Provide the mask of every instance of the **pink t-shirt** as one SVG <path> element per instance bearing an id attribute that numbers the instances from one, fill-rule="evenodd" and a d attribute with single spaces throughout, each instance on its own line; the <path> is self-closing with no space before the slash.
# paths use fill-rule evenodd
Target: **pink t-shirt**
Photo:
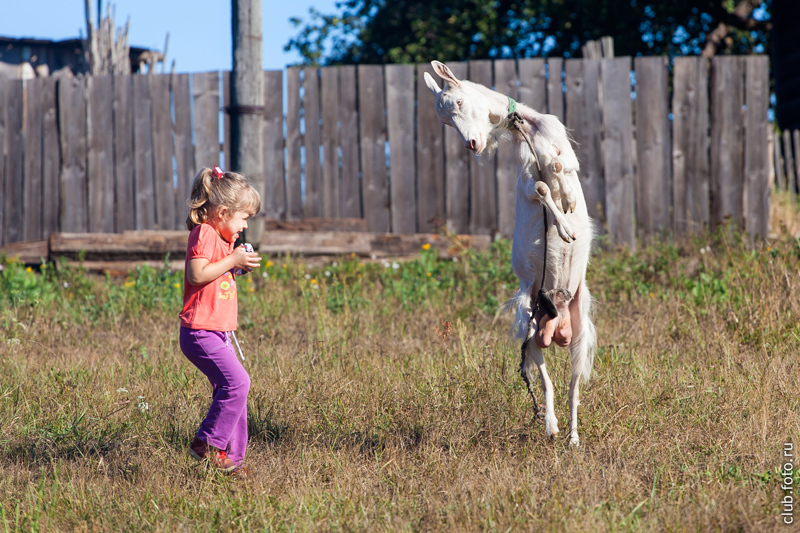
<path id="1" fill-rule="evenodd" d="M 195 227 L 190 233 L 187 249 L 185 267 L 183 309 L 180 314 L 181 326 L 191 329 L 197 329 L 217 331 L 233 331 L 237 329 L 238 311 L 236 278 L 230 270 L 212 281 L 202 285 L 191 285 L 188 280 L 188 264 L 191 259 L 202 258 L 208 259 L 210 263 L 218 262 L 232 253 L 234 249 L 234 243 L 229 243 L 220 237 L 211 225 L 204 223 Z"/>

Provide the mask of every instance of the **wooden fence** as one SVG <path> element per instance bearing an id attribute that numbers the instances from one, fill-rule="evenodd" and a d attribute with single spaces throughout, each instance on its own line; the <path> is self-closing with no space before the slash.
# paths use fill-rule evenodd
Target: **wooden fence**
<path id="1" fill-rule="evenodd" d="M 678 58 L 671 64 L 664 58 L 482 60 L 448 64 L 457 76 L 480 82 L 533 107 L 558 116 L 572 130 L 582 168 L 580 174 L 590 213 L 615 242 L 634 246 L 636 238 L 661 233 L 683 234 L 732 220 L 756 237 L 768 232 L 770 159 L 768 155 L 768 59 L 763 56 L 746 57 Z M 511 148 L 502 145 L 494 157 L 473 158 L 453 129 L 440 126 L 422 75 L 429 65 L 366 65 L 265 71 L 266 102 L 264 118 L 265 176 L 250 176 L 264 182 L 263 210 L 269 218 L 337 217 L 364 218 L 369 231 L 403 233 L 434 231 L 443 222 L 456 233 L 510 236 L 513 232 L 516 168 Z M 44 239 L 53 232 L 109 232 L 183 228 L 190 182 L 199 167 L 229 160 L 230 139 L 227 114 L 229 73 L 74 78 L 61 80 L 0 81 L 0 244 Z"/>

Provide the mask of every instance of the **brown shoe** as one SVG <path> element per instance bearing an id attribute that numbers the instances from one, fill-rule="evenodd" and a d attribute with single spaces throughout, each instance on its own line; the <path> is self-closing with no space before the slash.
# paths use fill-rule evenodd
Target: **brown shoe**
<path id="1" fill-rule="evenodd" d="M 227 473 L 232 472 L 237 469 L 236 465 L 227 455 L 225 451 L 214 448 L 198 438 L 196 436 L 189 447 L 189 452 L 196 460 L 207 460 L 215 467 Z"/>

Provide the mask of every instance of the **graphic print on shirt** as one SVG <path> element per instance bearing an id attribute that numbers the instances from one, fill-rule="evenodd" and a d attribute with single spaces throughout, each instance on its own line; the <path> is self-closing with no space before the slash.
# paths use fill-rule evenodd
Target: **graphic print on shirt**
<path id="1" fill-rule="evenodd" d="M 235 299 L 237 294 L 236 283 L 234 278 L 230 271 L 224 273 L 219 286 L 218 299 L 223 300 L 230 300 Z"/>

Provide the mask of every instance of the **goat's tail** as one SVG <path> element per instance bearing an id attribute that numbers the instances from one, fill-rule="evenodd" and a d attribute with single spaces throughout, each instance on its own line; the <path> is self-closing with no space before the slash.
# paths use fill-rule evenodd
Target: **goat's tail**
<path id="1" fill-rule="evenodd" d="M 530 289 L 520 288 L 514 296 L 503 305 L 503 311 L 513 309 L 516 315 L 511 329 L 513 336 L 524 341 L 529 333 L 529 326 L 532 316 L 532 306 L 531 302 Z"/>
<path id="2" fill-rule="evenodd" d="M 573 337 L 570 346 L 571 359 L 573 375 L 578 374 L 583 377 L 584 382 L 589 380 L 592 371 L 597 345 L 596 329 L 592 321 L 591 311 L 592 303 L 592 298 L 584 281 L 579 288 L 576 297 L 578 300 L 578 311 L 580 315 L 580 330 Z"/>

